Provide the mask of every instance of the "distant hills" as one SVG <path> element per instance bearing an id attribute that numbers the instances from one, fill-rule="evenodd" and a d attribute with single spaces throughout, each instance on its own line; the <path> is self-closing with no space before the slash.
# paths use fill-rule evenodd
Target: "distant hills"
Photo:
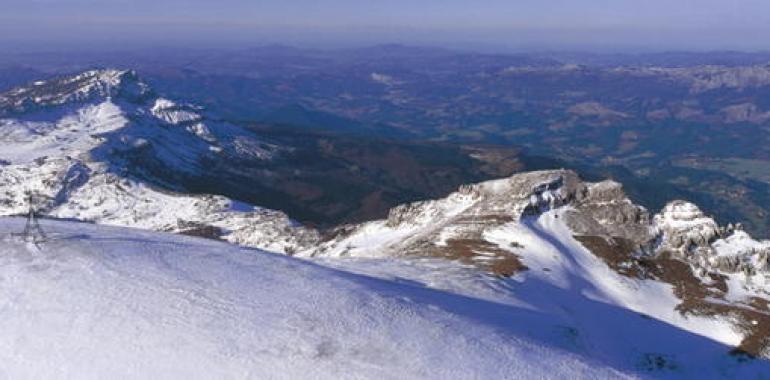
<path id="1" fill-rule="evenodd" d="M 602 54 L 551 52 L 512 54 L 486 54 L 425 47 L 386 45 L 355 49 L 328 50 L 273 46 L 229 51 L 172 49 L 108 53 L 8 55 L 0 58 L 0 83 L 12 85 L 100 66 L 135 68 L 159 95 L 200 105 L 221 120 L 276 131 L 277 124 L 294 133 L 332 134 L 352 140 L 385 140 L 460 147 L 467 145 L 497 146 L 518 151 L 520 155 L 550 158 L 589 175 L 610 176 L 626 183 L 633 199 L 651 208 L 663 207 L 665 200 L 685 195 L 723 222 L 744 221 L 749 232 L 766 237 L 770 228 L 770 184 L 760 169 L 770 161 L 770 101 L 765 94 L 770 86 L 770 58 L 767 53 L 711 52 L 700 53 Z M 471 175 L 442 189 L 445 193 L 458 184 L 485 178 Z M 641 191 L 648 188 L 660 189 L 656 192 Z M 307 219 L 321 220 L 317 215 Z"/>

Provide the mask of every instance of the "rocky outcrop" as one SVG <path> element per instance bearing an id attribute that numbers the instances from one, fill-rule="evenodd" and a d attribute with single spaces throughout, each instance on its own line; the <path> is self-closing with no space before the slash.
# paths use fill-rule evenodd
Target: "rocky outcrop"
<path id="1" fill-rule="evenodd" d="M 520 173 L 509 178 L 464 186 L 444 199 L 412 203 L 393 208 L 386 220 L 338 228 L 318 247 L 299 254 L 311 256 L 352 256 L 413 255 L 464 258 L 466 262 L 476 263 L 481 256 L 506 257 L 512 252 L 492 246 L 485 237 L 489 232 L 511 223 L 515 224 L 552 210 L 557 210 L 573 234 L 595 243 L 595 238 L 618 242 L 625 252 L 635 256 L 652 258 L 663 256 L 683 261 L 697 270 L 704 272 L 757 274 L 767 272 L 770 242 L 758 242 L 734 225 L 721 227 L 694 204 L 680 200 L 671 202 L 653 216 L 644 207 L 634 204 L 626 195 L 621 184 L 614 181 L 588 183 L 581 181 L 576 173 L 566 170 Z M 461 246 L 463 254 L 453 255 L 450 251 Z"/>
<path id="2" fill-rule="evenodd" d="M 17 88 L 0 95 L 0 117 L 10 114 L 27 112 L 42 108 L 57 106 L 73 102 L 83 102 L 107 97 L 116 96 L 135 102 L 143 101 L 152 95 L 150 88 L 140 80 L 136 72 L 127 70 L 93 70 L 76 75 L 35 82 L 30 85 Z"/>
<path id="3" fill-rule="evenodd" d="M 702 272 L 714 271 L 725 273 L 743 273 L 747 279 L 756 275 L 770 275 L 768 259 L 770 255 L 770 241 L 756 241 L 744 231 L 740 224 L 736 225 L 719 226 L 713 219 L 707 216 L 694 204 L 683 201 L 675 201 L 668 204 L 655 218 L 653 227 L 656 234 L 655 254 L 668 253 L 686 261 Z"/>
<path id="4" fill-rule="evenodd" d="M 654 225 L 661 239 L 656 249 L 671 251 L 679 257 L 684 258 L 694 255 L 705 253 L 711 249 L 711 245 L 721 234 L 720 228 L 714 220 L 708 217 L 694 204 L 683 201 L 673 201 L 665 206 L 663 210 L 654 217 Z"/>
<path id="5" fill-rule="evenodd" d="M 625 194 L 621 184 L 613 181 L 604 181 L 597 183 L 585 185 L 585 190 L 582 196 L 575 200 L 573 205 L 574 211 L 567 212 L 565 216 L 569 225 L 576 235 L 620 237 L 633 242 L 640 246 L 648 243 L 652 239 L 649 227 L 650 215 L 646 209 L 633 203 Z"/>
<path id="6" fill-rule="evenodd" d="M 463 186 L 446 198 L 403 205 L 393 208 L 385 220 L 341 227 L 332 232 L 319 247 L 299 253 L 306 256 L 429 256 L 456 259 L 499 274 L 509 274 L 527 267 L 516 260 L 516 244 L 500 246 L 488 237 L 499 229 L 537 219 L 542 213 L 557 212 L 576 235 L 613 236 L 631 240 L 638 246 L 649 243 L 653 238 L 649 215 L 645 209 L 632 203 L 625 195 L 620 184 L 612 181 L 585 184 L 573 170 L 552 170 L 523 173 L 503 179 Z"/>
<path id="7" fill-rule="evenodd" d="M 336 228 L 319 247 L 298 253 L 302 256 L 420 256 L 448 258 L 475 265 L 491 272 L 502 275 L 511 275 L 527 268 L 518 259 L 516 253 L 510 250 L 511 246 L 501 247 L 487 239 L 486 235 L 494 229 L 529 218 L 535 217 L 540 213 L 564 207 L 585 196 L 587 188 L 573 171 L 554 170 L 518 174 L 508 178 L 463 186 L 446 198 L 403 205 L 393 208 L 385 220 Z"/>

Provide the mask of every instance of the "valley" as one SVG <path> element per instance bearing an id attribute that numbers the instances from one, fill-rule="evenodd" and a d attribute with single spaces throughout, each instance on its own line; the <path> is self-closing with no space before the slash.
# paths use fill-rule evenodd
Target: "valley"
<path id="1" fill-rule="evenodd" d="M 275 183 L 257 194 L 302 221 L 325 226 L 383 217 L 387 209 L 401 203 L 445 195 L 461 184 L 510 175 L 517 163 L 499 162 L 496 168 L 469 160 L 460 147 L 509 150 L 504 156 L 518 156 L 524 170 L 571 168 L 590 178 L 612 178 L 625 183 L 633 200 L 657 210 L 672 198 L 690 198 L 723 223 L 742 221 L 753 234 L 770 238 L 769 186 L 761 180 L 725 168 L 714 171 L 696 165 L 680 166 L 682 160 L 766 161 L 770 155 L 767 149 L 767 99 L 769 56 L 761 52 L 740 54 L 733 52 L 629 54 L 549 53 L 491 54 L 399 45 L 385 45 L 333 51 L 282 46 L 267 46 L 246 50 L 189 52 L 137 51 L 77 57 L 39 54 L 38 64 L 12 54 L 0 59 L 0 81 L 8 89 L 35 80 L 71 74 L 98 66 L 139 71 L 143 81 L 162 97 L 196 104 L 218 119 L 257 130 L 300 148 L 290 165 L 324 161 L 330 168 L 313 167 L 304 172 L 336 172 L 334 182 L 345 181 L 341 176 L 359 178 L 354 180 L 356 204 L 324 199 L 344 192 L 319 178 L 300 178 L 297 197 L 282 196 L 284 191 L 295 188 Z M 427 180 L 413 173 L 403 178 L 380 163 L 349 172 L 386 145 L 399 154 L 411 157 L 409 167 L 420 167 L 424 161 L 426 172 L 439 171 L 447 176 Z M 426 163 L 424 151 L 443 150 L 444 163 Z M 248 189 L 236 189 L 231 196 L 256 201 Z M 203 192 L 211 192 L 210 183 L 221 179 L 203 179 L 195 184 Z M 321 146 L 322 142 L 338 146 L 333 152 Z M 649 184 L 656 192 L 644 191 Z"/>

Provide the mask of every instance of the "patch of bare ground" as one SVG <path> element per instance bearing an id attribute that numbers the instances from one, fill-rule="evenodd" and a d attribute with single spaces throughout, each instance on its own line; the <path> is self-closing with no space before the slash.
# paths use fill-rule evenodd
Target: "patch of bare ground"
<path id="1" fill-rule="evenodd" d="M 749 300 L 749 304 L 752 308 L 763 311 L 768 312 L 770 312 L 770 303 L 767 299 L 756 297 L 751 297 Z"/>
<path id="2" fill-rule="evenodd" d="M 432 251 L 433 256 L 456 260 L 466 264 L 477 266 L 483 270 L 498 276 L 505 277 L 509 277 L 515 274 L 528 269 L 521 261 L 519 256 L 496 245 L 479 238 L 464 238 L 462 239 L 450 239 L 446 241 L 447 246 Z"/>
<path id="3" fill-rule="evenodd" d="M 614 238 L 607 238 L 599 236 L 575 236 L 575 239 L 579 241 L 582 245 L 595 255 L 601 259 L 614 270 L 625 276 L 637 278 L 650 278 L 647 274 L 646 267 L 639 262 L 633 255 L 636 250 L 636 246 L 630 241 L 626 239 Z"/>
<path id="4" fill-rule="evenodd" d="M 220 240 L 225 233 L 220 228 L 213 226 L 204 224 L 194 223 L 187 223 L 180 226 L 182 228 L 176 232 L 183 235 L 184 235 L 209 239 L 216 240 Z"/>
<path id="5" fill-rule="evenodd" d="M 726 277 L 717 273 L 707 273 L 708 281 L 705 281 L 695 275 L 692 268 L 688 263 L 673 257 L 668 253 L 664 252 L 654 257 L 635 256 L 637 249 L 633 243 L 623 239 L 594 236 L 575 236 L 577 240 L 595 255 L 601 259 L 611 268 L 624 276 L 641 279 L 656 279 L 674 286 L 674 294 L 682 301 L 676 308 L 681 314 L 710 317 L 719 316 L 736 320 L 736 327 L 742 331 L 744 337 L 740 344 L 730 353 L 742 358 L 765 356 L 770 345 L 770 302 L 762 298 L 754 297 L 744 304 L 730 303 L 724 299 L 728 289 Z"/>
<path id="6" fill-rule="evenodd" d="M 516 220 L 512 216 L 504 214 L 493 214 L 477 215 L 453 221 L 455 225 L 466 231 L 462 237 L 447 239 L 446 246 L 438 247 L 433 247 L 429 251 L 431 256 L 455 260 L 477 267 L 496 276 L 509 277 L 528 269 L 522 262 L 519 256 L 509 250 L 500 247 L 483 239 L 482 233 L 484 226 L 505 224 Z M 515 245 L 509 248 L 521 248 Z"/>

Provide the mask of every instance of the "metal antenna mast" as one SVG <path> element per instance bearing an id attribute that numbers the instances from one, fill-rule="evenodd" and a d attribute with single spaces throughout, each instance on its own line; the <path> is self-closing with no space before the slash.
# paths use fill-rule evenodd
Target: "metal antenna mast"
<path id="1" fill-rule="evenodd" d="M 27 196 L 29 208 L 25 228 L 21 235 L 24 241 L 35 243 L 35 244 L 47 241 L 47 236 L 39 223 L 37 212 L 34 202 L 34 199 L 31 191 Z"/>

